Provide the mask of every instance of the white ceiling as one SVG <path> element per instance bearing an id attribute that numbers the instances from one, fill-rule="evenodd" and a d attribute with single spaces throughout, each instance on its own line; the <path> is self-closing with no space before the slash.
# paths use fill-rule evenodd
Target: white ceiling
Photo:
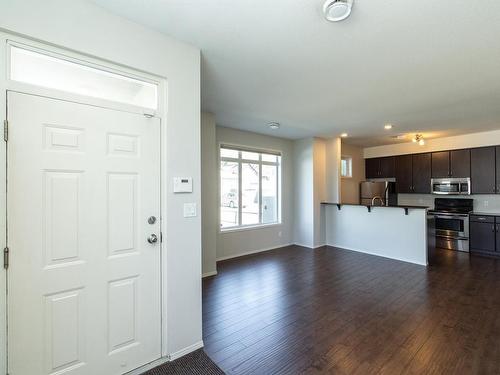
<path id="1" fill-rule="evenodd" d="M 349 132 L 349 143 L 367 146 L 398 142 L 388 136 L 408 132 L 418 132 L 430 137 L 469 133 L 500 128 L 500 0 L 377 0 L 355 0 L 352 16 L 342 23 L 329 23 L 322 16 L 322 0 L 92 0 L 110 11 L 199 47 L 202 51 L 202 109 L 215 113 L 219 125 L 292 138 L 311 136 L 335 136 L 343 132 Z M 265 124 L 270 121 L 280 122 L 283 126 L 277 131 L 272 131 Z M 391 132 L 383 131 L 383 125 L 389 121 L 396 126 Z"/>

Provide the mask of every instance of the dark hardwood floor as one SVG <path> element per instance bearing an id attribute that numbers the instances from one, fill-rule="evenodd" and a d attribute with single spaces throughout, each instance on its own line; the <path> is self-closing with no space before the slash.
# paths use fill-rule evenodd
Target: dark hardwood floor
<path id="1" fill-rule="evenodd" d="M 203 320 L 205 351 L 228 374 L 407 374 L 500 374 L 500 261 L 443 250 L 437 251 L 428 268 L 369 255 L 326 247 L 314 250 L 291 246 L 286 248 L 218 263 L 219 275 L 203 280 Z"/>

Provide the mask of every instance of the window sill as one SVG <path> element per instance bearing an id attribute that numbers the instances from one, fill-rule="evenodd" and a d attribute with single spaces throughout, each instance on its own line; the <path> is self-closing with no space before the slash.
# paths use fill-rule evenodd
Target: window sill
<path id="1" fill-rule="evenodd" d="M 281 221 L 277 223 L 261 224 L 257 225 L 253 225 L 237 227 L 224 229 L 219 229 L 219 233 L 222 234 L 230 233 L 235 232 L 246 231 L 263 229 L 275 227 L 282 226 L 282 225 Z"/>

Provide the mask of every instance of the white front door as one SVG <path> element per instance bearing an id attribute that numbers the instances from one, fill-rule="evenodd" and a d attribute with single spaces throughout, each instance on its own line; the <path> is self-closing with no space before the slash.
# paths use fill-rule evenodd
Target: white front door
<path id="1" fill-rule="evenodd" d="M 160 120 L 130 113 L 25 94 L 9 92 L 7 99 L 9 127 L 7 187 L 8 245 L 10 249 L 10 265 L 8 271 L 8 366 L 10 375 L 68 374 L 105 375 L 121 374 L 159 358 L 161 354 L 160 245 Z M 151 234 L 155 234 L 159 240 L 152 244 L 147 241 Z"/>

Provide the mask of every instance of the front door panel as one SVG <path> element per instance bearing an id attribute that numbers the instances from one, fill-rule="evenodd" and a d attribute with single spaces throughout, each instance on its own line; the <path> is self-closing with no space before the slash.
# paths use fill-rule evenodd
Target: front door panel
<path id="1" fill-rule="evenodd" d="M 64 101 L 17 93 L 8 93 L 8 112 L 10 131 L 8 147 L 8 242 L 11 252 L 8 274 L 8 320 L 9 374 L 16 375 L 60 374 L 121 374 L 161 357 L 160 244 L 146 241 L 150 234 L 159 234 L 160 222 L 148 224 L 148 217 L 160 215 L 160 119 Z"/>

